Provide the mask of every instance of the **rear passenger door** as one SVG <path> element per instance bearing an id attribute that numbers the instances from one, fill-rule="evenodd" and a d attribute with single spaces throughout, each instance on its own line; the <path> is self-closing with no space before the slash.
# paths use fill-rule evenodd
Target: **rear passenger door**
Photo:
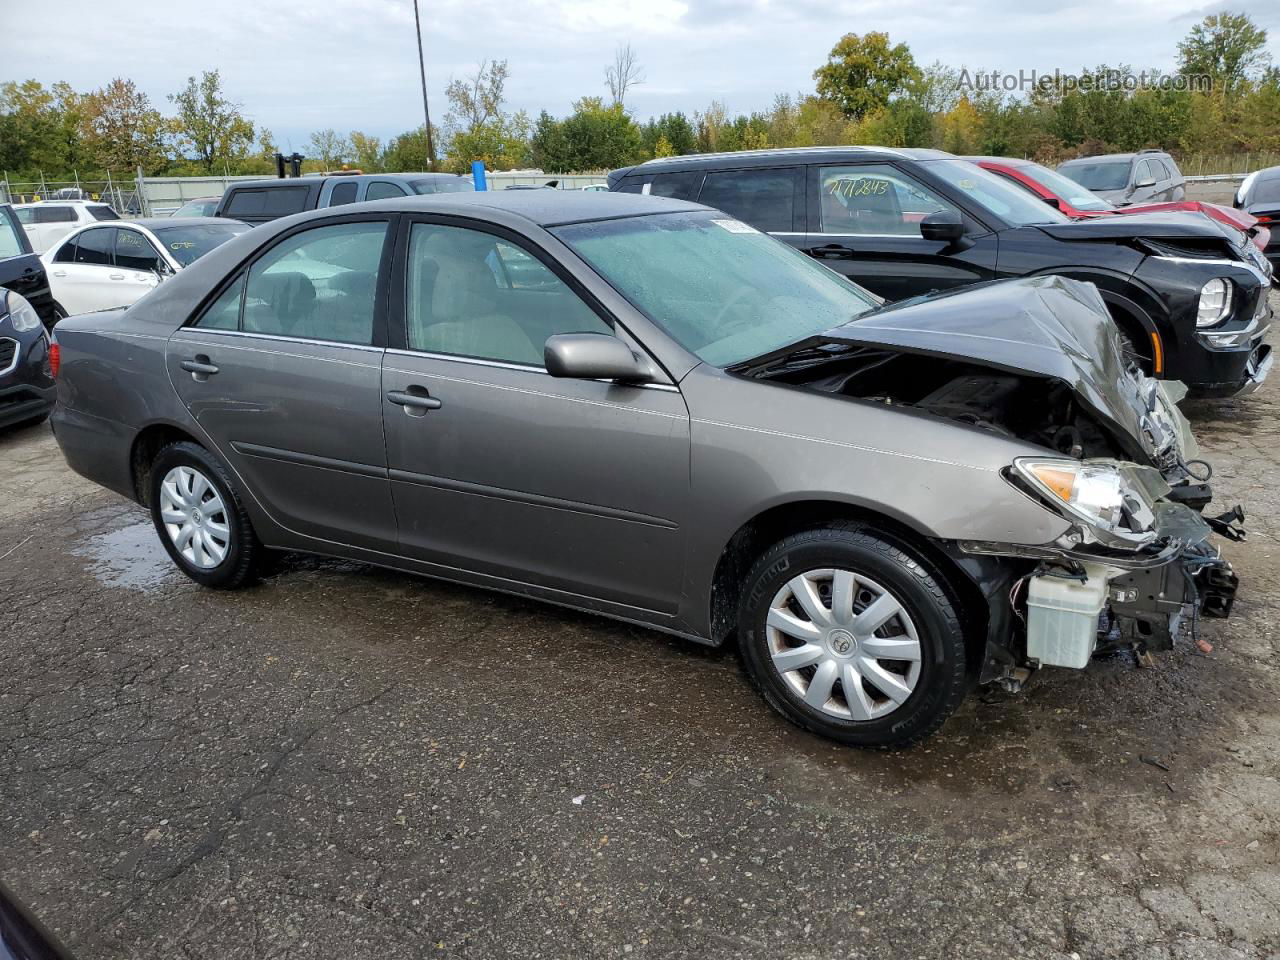
<path id="1" fill-rule="evenodd" d="M 171 337 L 166 355 L 171 379 L 188 408 L 220 453 L 246 481 L 254 496 L 278 523 L 306 537 L 382 550 L 394 550 L 396 535 L 382 433 L 381 361 L 386 339 L 386 303 L 392 217 L 353 216 L 310 223 L 282 235 L 236 276 L 227 281 L 195 319 Z"/>
<path id="2" fill-rule="evenodd" d="M 997 235 L 976 224 L 951 200 L 890 163 L 812 165 L 809 175 L 809 233 L 799 246 L 832 269 L 886 299 L 896 300 L 994 278 L 998 247 Z M 970 245 L 963 249 L 922 237 L 919 223 L 932 212 L 949 211 L 959 213 L 971 227 Z"/>
<path id="3" fill-rule="evenodd" d="M 84 313 L 119 306 L 126 301 L 120 300 L 125 274 L 114 266 L 115 227 L 104 226 L 85 229 L 59 247 L 49 270 L 54 296 L 69 314 Z"/>
<path id="4" fill-rule="evenodd" d="M 805 235 L 804 166 L 786 166 L 709 172 L 703 177 L 698 202 L 721 210 L 733 217 L 795 246 L 803 247 Z"/>

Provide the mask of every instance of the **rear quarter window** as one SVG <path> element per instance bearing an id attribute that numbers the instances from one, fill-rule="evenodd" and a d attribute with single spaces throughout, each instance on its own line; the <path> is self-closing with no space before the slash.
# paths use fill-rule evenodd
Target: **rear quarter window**
<path id="1" fill-rule="evenodd" d="M 110 207 L 105 205 L 88 206 L 86 209 L 93 219 L 100 221 L 116 220 L 120 219 L 119 215 Z"/>

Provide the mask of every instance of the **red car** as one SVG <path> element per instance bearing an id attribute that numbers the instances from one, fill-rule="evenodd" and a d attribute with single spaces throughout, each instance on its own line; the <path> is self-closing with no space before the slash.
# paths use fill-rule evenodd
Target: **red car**
<path id="1" fill-rule="evenodd" d="M 1265 251 L 1270 238 L 1269 229 L 1259 225 L 1258 219 L 1242 211 L 1216 204 L 1198 201 L 1163 202 L 1117 207 L 1065 176 L 1029 160 L 999 157 L 970 156 L 965 159 L 1026 189 L 1071 217 L 1085 218 L 1136 213 L 1155 213 L 1181 211 L 1199 212 L 1228 225 L 1250 236 L 1259 249 Z"/>

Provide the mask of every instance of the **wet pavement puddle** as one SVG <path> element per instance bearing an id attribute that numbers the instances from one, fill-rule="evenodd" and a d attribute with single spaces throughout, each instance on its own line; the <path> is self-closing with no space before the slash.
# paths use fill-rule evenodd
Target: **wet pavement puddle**
<path id="1" fill-rule="evenodd" d="M 149 522 L 144 521 L 91 537 L 81 546 L 72 551 L 73 555 L 84 558 L 92 575 L 104 585 L 143 590 L 152 590 L 177 582 L 182 579 L 157 537 L 154 526 Z"/>

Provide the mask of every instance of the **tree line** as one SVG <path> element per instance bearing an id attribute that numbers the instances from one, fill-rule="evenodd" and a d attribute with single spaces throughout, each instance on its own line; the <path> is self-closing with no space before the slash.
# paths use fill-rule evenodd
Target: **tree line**
<path id="1" fill-rule="evenodd" d="M 505 94 L 511 70 L 506 60 L 483 61 L 473 74 L 448 83 L 445 122 L 431 131 L 440 155 L 429 158 L 425 126 L 386 140 L 358 131 L 316 130 L 303 148 L 307 171 L 357 168 L 370 172 L 436 168 L 465 174 L 477 159 L 493 171 L 535 166 L 549 172 L 598 171 L 667 155 L 760 148 L 850 144 L 940 148 L 954 153 L 1024 156 L 1051 163 L 1075 155 L 1159 147 L 1181 155 L 1280 152 L 1280 72 L 1266 51 L 1267 33 L 1245 15 L 1225 12 L 1206 16 L 1178 45 L 1175 72 L 1100 65 L 1072 77 L 1040 77 L 1031 88 L 964 67 L 917 63 L 907 45 L 878 32 L 843 35 L 814 73 L 814 90 L 778 95 L 767 110 L 733 114 L 718 100 L 691 115 L 677 111 L 639 121 L 627 104 L 628 95 L 647 78 L 630 43 L 620 46 L 603 72 L 607 96 L 583 95 L 565 117 L 508 110 Z M 36 80 L 0 83 L 0 169 L 12 178 L 130 175 L 139 167 L 151 175 L 272 173 L 278 148 L 270 131 L 256 124 L 224 94 L 218 70 L 187 78 L 186 85 L 167 97 L 167 115 L 128 79 L 116 78 L 101 89 L 81 93 L 62 82 L 47 88 Z"/>

